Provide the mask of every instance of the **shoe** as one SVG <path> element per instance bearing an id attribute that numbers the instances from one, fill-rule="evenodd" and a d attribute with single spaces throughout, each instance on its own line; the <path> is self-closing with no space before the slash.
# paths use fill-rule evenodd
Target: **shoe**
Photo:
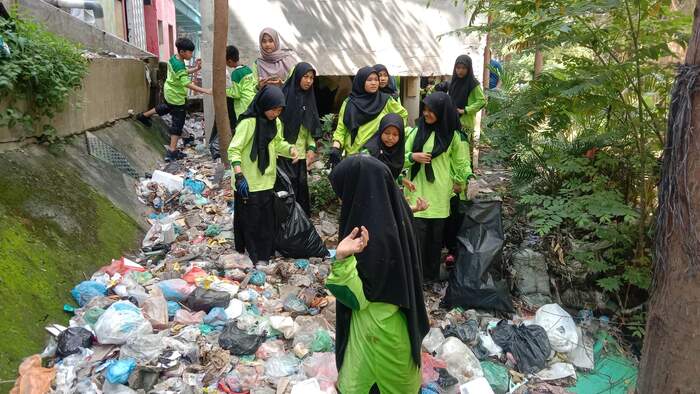
<path id="1" fill-rule="evenodd" d="M 173 151 L 167 150 L 164 160 L 167 161 L 174 161 L 182 159 L 187 156 L 185 154 L 178 150 Z"/>
<path id="2" fill-rule="evenodd" d="M 141 113 L 136 116 L 136 120 L 137 120 L 147 127 L 149 128 L 152 126 L 152 122 L 150 118 L 143 115 L 143 113 Z"/>
<path id="3" fill-rule="evenodd" d="M 183 147 L 184 146 L 195 146 L 195 140 L 194 136 L 188 136 L 190 137 L 182 138 Z"/>
<path id="4" fill-rule="evenodd" d="M 180 150 L 177 150 L 173 153 L 176 155 L 177 159 L 184 159 L 188 157 L 189 156 Z"/>

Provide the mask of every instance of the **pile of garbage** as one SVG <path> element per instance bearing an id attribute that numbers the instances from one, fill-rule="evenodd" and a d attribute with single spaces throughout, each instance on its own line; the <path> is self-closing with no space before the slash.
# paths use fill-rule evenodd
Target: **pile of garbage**
<path id="1" fill-rule="evenodd" d="M 26 358 L 21 365 L 13 393 L 183 393 L 336 394 L 335 333 L 335 299 L 325 288 L 325 278 L 329 275 L 333 243 L 337 241 L 337 220 L 327 212 L 313 219 L 313 233 L 322 240 L 323 257 L 287 258 L 278 255 L 267 266 L 256 266 L 246 255 L 237 253 L 233 246 L 233 197 L 230 185 L 230 175 L 209 159 L 208 148 L 201 143 L 187 151 L 189 158 L 169 163 L 135 186 L 140 200 L 153 209 L 147 219 L 151 225 L 138 252 L 113 260 L 70 291 L 76 303 L 63 306 L 70 318 L 68 328 L 54 323 L 47 327 L 48 341 L 43 353 Z M 433 327 L 423 341 L 421 393 L 538 393 L 591 392 L 587 388 L 633 387 L 637 370 L 624 356 L 611 353 L 614 341 L 606 332 L 606 327 L 586 314 L 576 319 L 556 304 L 543 305 L 534 316 L 516 315 L 505 321 L 487 313 L 455 307 L 440 312 L 434 287 L 425 291 Z M 476 283 L 479 291 L 492 291 L 490 287 Z M 439 298 L 444 296 L 446 288 L 438 288 Z M 202 137 L 199 124 L 193 134 Z"/>

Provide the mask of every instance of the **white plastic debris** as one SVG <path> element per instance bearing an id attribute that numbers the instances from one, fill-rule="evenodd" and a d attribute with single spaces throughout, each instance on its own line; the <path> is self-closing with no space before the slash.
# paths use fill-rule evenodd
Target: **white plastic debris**
<path id="1" fill-rule="evenodd" d="M 435 352 L 442 344 L 446 340 L 440 328 L 434 328 L 436 327 L 430 329 L 428 333 L 422 342 L 422 346 L 430 353 Z"/>
<path id="2" fill-rule="evenodd" d="M 576 377 L 575 369 L 573 365 L 568 363 L 555 363 L 547 368 L 542 370 L 535 374 L 536 377 L 544 381 L 557 380 L 569 377 Z"/>
<path id="3" fill-rule="evenodd" d="M 542 326 L 547 333 L 552 349 L 557 352 L 563 353 L 567 353 L 573 350 L 578 345 L 578 336 L 575 322 L 571 316 L 562 308 L 557 304 L 547 304 L 537 310 L 535 318 L 535 324 Z"/>
<path id="4" fill-rule="evenodd" d="M 567 360 L 577 368 L 586 371 L 592 370 L 595 367 L 593 346 L 594 344 L 592 339 L 584 335 L 580 327 L 577 327 L 577 332 L 579 337 L 579 341 L 576 348 L 567 354 Z"/>
<path id="5" fill-rule="evenodd" d="M 305 380 L 296 384 L 292 389 L 291 394 L 325 394 L 320 388 L 319 382 L 314 378 Z"/>
<path id="6" fill-rule="evenodd" d="M 184 186 L 184 180 L 182 177 L 158 170 L 155 170 L 151 178 L 151 181 L 164 185 L 171 193 L 182 190 Z"/>
<path id="7" fill-rule="evenodd" d="M 491 388 L 486 378 L 480 377 L 463 384 L 459 387 L 460 391 L 460 394 L 494 394 L 494 392 Z"/>

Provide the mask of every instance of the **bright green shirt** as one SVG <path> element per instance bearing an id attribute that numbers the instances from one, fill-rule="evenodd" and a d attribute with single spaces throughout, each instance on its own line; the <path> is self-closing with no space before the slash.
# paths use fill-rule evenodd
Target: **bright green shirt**
<path id="1" fill-rule="evenodd" d="M 243 173 L 248 183 L 249 191 L 254 192 L 272 189 L 274 186 L 276 178 L 276 167 L 277 155 L 281 156 L 291 158 L 290 149 L 293 147 L 283 139 L 282 122 L 278 119 L 276 120 L 277 128 L 277 133 L 268 146 L 270 161 L 268 166 L 265 170 L 264 174 L 258 169 L 257 162 L 251 160 L 250 155 L 255 130 L 256 118 L 247 118 L 239 122 L 232 140 L 228 149 L 228 156 L 233 166 L 240 165 Z"/>
<path id="2" fill-rule="evenodd" d="M 307 128 L 303 125 L 301 125 L 297 139 L 294 144 L 299 154 L 300 159 L 303 159 L 305 152 L 310 151 L 316 152 L 316 145 L 314 140 Z"/>
<path id="3" fill-rule="evenodd" d="M 406 318 L 396 305 L 379 302 L 370 302 L 364 296 L 363 285 L 356 268 L 356 260 L 353 255 L 345 259 L 335 261 L 331 266 L 331 272 L 326 281 L 326 286 L 340 302 L 352 310 L 349 338 L 338 380 L 338 387 L 342 393 L 353 394 L 367 394 L 373 384 L 377 383 L 382 394 L 396 394 L 417 393 L 421 384 L 420 371 L 412 359 L 411 347 Z"/>
<path id="4" fill-rule="evenodd" d="M 428 181 L 425 172 L 425 166 L 421 165 L 419 172 L 414 179 L 410 179 L 411 174 L 410 169 L 413 164 L 410 158 L 412 154 L 413 143 L 417 133 L 417 127 L 408 131 L 406 142 L 406 158 L 405 165 L 408 169 L 408 178 L 416 185 L 416 191 L 412 192 L 405 187 L 404 193 L 411 206 L 415 205 L 417 197 L 422 197 L 428 202 L 429 206 L 427 210 L 415 213 L 414 217 L 425 218 L 447 218 L 450 213 L 450 199 L 454 195 L 453 188 L 454 184 L 464 185 L 468 176 L 471 172 L 468 168 L 469 159 L 468 152 L 465 152 L 465 146 L 462 140 L 461 133 L 455 132 L 451 143 L 447 150 L 431 161 L 433 171 L 435 179 L 432 183 Z M 430 153 L 434 145 L 435 134 L 433 131 L 423 146 L 422 152 Z"/>
<path id="5" fill-rule="evenodd" d="M 460 122 L 463 130 L 470 132 L 474 131 L 476 115 L 486 104 L 486 99 L 481 85 L 477 85 L 470 93 L 468 97 L 466 106 L 464 108 L 464 113 L 460 117 Z"/>
<path id="6" fill-rule="evenodd" d="M 346 127 L 343 120 L 346 106 L 348 99 L 343 102 L 340 110 L 338 124 L 333 136 L 333 140 L 339 142 L 342 150 L 343 148 L 347 155 L 357 154 L 362 148 L 377 131 L 382 118 L 387 114 L 392 113 L 399 114 L 403 119 L 405 124 L 407 120 L 408 114 L 407 110 L 398 102 L 394 99 L 390 97 L 382 111 L 375 118 L 359 127 L 354 143 L 351 142 L 352 138 L 350 132 Z"/>
<path id="7" fill-rule="evenodd" d="M 174 105 L 183 105 L 186 103 L 187 93 L 187 86 L 191 81 L 185 63 L 174 54 L 167 63 L 167 76 L 164 85 L 164 96 L 167 103 Z"/>
<path id="8" fill-rule="evenodd" d="M 236 68 L 231 74 L 231 86 L 226 91 L 228 97 L 234 99 L 234 107 L 237 118 L 238 117 L 247 110 L 255 95 L 257 90 L 257 80 L 252 70 L 248 66 L 242 65 Z"/>
<path id="9" fill-rule="evenodd" d="M 466 181 L 470 178 L 474 177 L 471 166 L 471 151 L 469 142 L 468 137 L 462 130 L 457 132 L 460 138 L 460 151 L 466 161 L 465 166 Z M 466 190 L 466 186 L 459 195 L 461 200 L 468 201 Z M 451 168 L 451 175 L 453 179 L 457 177 L 454 173 L 454 168 Z"/>

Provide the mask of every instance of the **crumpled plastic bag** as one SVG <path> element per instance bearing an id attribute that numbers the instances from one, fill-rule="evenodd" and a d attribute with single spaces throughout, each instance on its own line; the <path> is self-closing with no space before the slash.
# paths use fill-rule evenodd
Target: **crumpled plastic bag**
<path id="1" fill-rule="evenodd" d="M 291 339 L 294 335 L 297 326 L 292 318 L 288 316 L 270 316 L 270 323 L 273 329 L 280 331 L 284 335 L 285 339 Z"/>
<path id="2" fill-rule="evenodd" d="M 271 357 L 286 353 L 285 352 L 285 346 L 284 341 L 278 340 L 264 342 L 258 349 L 255 354 L 257 359 L 266 360 Z"/>
<path id="3" fill-rule="evenodd" d="M 184 309 L 180 309 L 175 313 L 174 322 L 186 325 L 195 325 L 203 323 L 203 318 L 207 315 L 203 311 L 195 312 L 191 312 Z"/>
<path id="4" fill-rule="evenodd" d="M 158 334 L 150 334 L 133 337 L 129 339 L 125 345 L 121 346 L 119 355 L 120 359 L 134 359 L 140 364 L 144 365 L 156 359 L 165 350 L 166 346 L 164 339 L 167 334 L 167 330 Z"/>
<path id="5" fill-rule="evenodd" d="M 43 394 L 49 392 L 51 388 L 51 384 L 56 374 L 56 367 L 46 368 L 42 368 L 42 361 L 40 355 L 33 355 L 25 358 L 18 368 L 19 375 L 15 382 L 14 387 L 10 390 L 10 394 Z"/>
<path id="6" fill-rule="evenodd" d="M 422 343 L 423 348 L 430 353 L 434 353 L 442 344 L 445 340 L 445 336 L 443 334 L 441 329 L 433 326 L 423 340 Z"/>
<path id="7" fill-rule="evenodd" d="M 84 281 L 75 286 L 71 291 L 71 294 L 78 304 L 82 307 L 89 303 L 93 298 L 105 296 L 107 292 L 107 289 L 105 285 L 101 283 L 94 281 L 90 280 L 88 281 Z"/>
<path id="8" fill-rule="evenodd" d="M 229 319 L 226 312 L 224 308 L 216 307 L 211 309 L 207 315 L 203 319 L 203 323 L 207 324 L 215 328 L 224 327 L 226 323 Z"/>
<path id="9" fill-rule="evenodd" d="M 141 305 L 143 314 L 155 329 L 162 329 L 167 327 L 169 319 L 168 308 L 168 304 L 163 295 L 162 291 L 158 286 L 154 286 L 151 290 L 149 295 Z"/>
<path id="10" fill-rule="evenodd" d="M 188 283 L 182 279 L 171 279 L 169 280 L 162 281 L 158 283 L 158 284 L 166 300 L 179 302 L 187 298 L 191 292 L 195 289 L 195 286 Z"/>
<path id="11" fill-rule="evenodd" d="M 126 384 L 130 375 L 136 367 L 136 361 L 133 359 L 126 359 L 122 360 L 112 360 L 107 368 L 105 375 L 106 380 L 110 383 L 115 384 Z"/>
<path id="12" fill-rule="evenodd" d="M 518 371 L 529 374 L 535 373 L 544 368 L 551 351 L 550 343 L 545 330 L 540 326 L 535 324 L 517 326 L 509 325 L 506 320 L 501 320 L 492 331 L 491 336 L 496 344 L 502 348 L 505 352 L 510 352 L 515 359 Z"/>
<path id="13" fill-rule="evenodd" d="M 423 352 L 421 355 L 421 366 L 422 384 L 425 385 L 438 381 L 440 375 L 437 369 L 441 368 L 446 369 L 447 365 L 444 361 L 439 359 L 432 356 L 428 353 Z"/>
<path id="14" fill-rule="evenodd" d="M 567 353 L 575 349 L 578 344 L 578 335 L 575 322 L 569 313 L 565 311 L 562 307 L 557 304 L 547 304 L 538 309 L 535 316 L 535 324 L 542 327 L 546 332 L 552 349 L 561 353 Z"/>
<path id="15" fill-rule="evenodd" d="M 335 360 L 335 354 L 331 352 L 318 352 L 305 359 L 302 364 L 302 368 L 307 377 L 317 379 L 321 389 L 325 392 L 335 392 L 334 388 L 338 377 L 338 373 Z"/>
<path id="16" fill-rule="evenodd" d="M 314 352 L 329 352 L 333 350 L 334 344 L 330 334 L 327 330 L 319 330 L 314 334 L 314 338 L 309 349 Z"/>
<path id="17" fill-rule="evenodd" d="M 232 321 L 227 323 L 219 337 L 219 345 L 224 349 L 228 350 L 231 354 L 239 356 L 255 354 L 258 349 L 265 339 L 265 335 L 258 336 L 254 335 L 249 335 L 246 331 L 239 329 L 234 321 Z"/>
<path id="18" fill-rule="evenodd" d="M 133 271 L 138 272 L 144 272 L 146 269 L 137 263 L 123 257 L 115 261 L 114 258 L 109 266 L 102 267 L 98 272 L 102 272 L 107 273 L 111 277 L 118 273 L 122 276 L 126 276 L 126 274 Z"/>
<path id="19" fill-rule="evenodd" d="M 143 316 L 140 309 L 128 301 L 120 301 L 111 305 L 100 317 L 95 325 L 95 334 L 100 344 L 116 344 L 120 345 L 126 343 L 129 338 L 136 336 L 152 333 L 152 326 Z"/>
<path id="20" fill-rule="evenodd" d="M 300 361 L 293 354 L 287 353 L 285 354 L 273 357 L 267 360 L 265 364 L 265 375 L 274 378 L 279 378 L 296 374 L 298 372 Z"/>
<path id="21" fill-rule="evenodd" d="M 447 371 L 462 384 L 476 377 L 484 376 L 479 361 L 468 346 L 455 337 L 448 337 L 437 351 L 437 358 L 444 360 L 447 364 Z"/>
<path id="22" fill-rule="evenodd" d="M 479 337 L 479 323 L 475 320 L 471 319 L 462 324 L 449 325 L 445 328 L 444 332 L 444 336 L 447 337 L 451 336 L 456 337 L 466 344 L 470 346 L 474 346 L 477 342 Z"/>
<path id="23" fill-rule="evenodd" d="M 228 308 L 231 297 L 229 293 L 198 287 L 186 298 L 186 305 L 194 311 L 203 311 L 207 313 L 214 307 Z"/>
<path id="24" fill-rule="evenodd" d="M 57 354 L 62 358 L 66 357 L 72 354 L 79 353 L 81 348 L 90 348 L 93 343 L 93 333 L 86 329 L 81 327 L 69 327 L 58 335 L 57 340 Z"/>

